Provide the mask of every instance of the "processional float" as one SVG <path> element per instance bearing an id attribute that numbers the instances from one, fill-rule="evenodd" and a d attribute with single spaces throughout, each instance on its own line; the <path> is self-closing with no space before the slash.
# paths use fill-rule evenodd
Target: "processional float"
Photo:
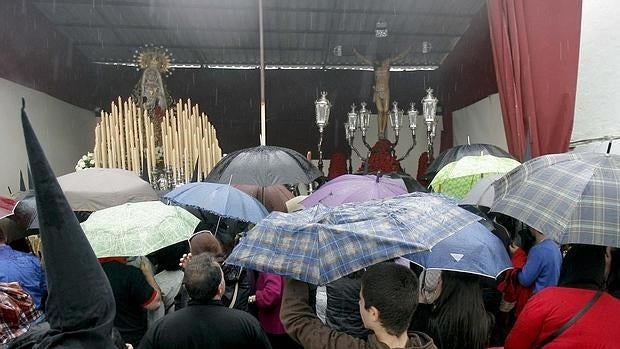
<path id="1" fill-rule="evenodd" d="M 137 51 L 134 57 L 139 70 L 143 70 L 143 74 L 134 91 L 133 96 L 124 101 L 121 97 L 111 103 L 110 112 L 101 111 L 101 118 L 95 129 L 95 140 L 94 157 L 95 167 L 128 169 L 146 177 L 158 189 L 165 190 L 189 182 L 193 176 L 198 181 L 202 180 L 221 158 L 222 154 L 215 129 L 204 112 L 200 112 L 198 104 L 192 105 L 190 98 L 185 101 L 179 99 L 174 105 L 163 83 L 162 74 L 167 75 L 171 72 L 172 58 L 170 53 L 161 47 L 146 46 Z"/>

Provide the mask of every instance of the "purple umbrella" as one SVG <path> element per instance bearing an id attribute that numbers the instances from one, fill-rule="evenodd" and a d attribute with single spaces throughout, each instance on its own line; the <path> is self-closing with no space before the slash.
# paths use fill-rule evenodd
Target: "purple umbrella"
<path id="1" fill-rule="evenodd" d="M 324 185 L 301 202 L 301 205 L 306 208 L 314 206 L 320 203 L 326 206 L 331 207 L 337 206 L 344 203 L 357 202 L 362 202 L 370 200 L 388 198 L 408 193 L 407 188 L 402 180 L 383 177 L 380 175 L 342 175 Z"/>

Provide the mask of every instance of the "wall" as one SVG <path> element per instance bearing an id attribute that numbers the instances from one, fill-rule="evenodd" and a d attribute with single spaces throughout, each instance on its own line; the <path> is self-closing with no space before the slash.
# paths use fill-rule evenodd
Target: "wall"
<path id="1" fill-rule="evenodd" d="M 581 35 L 575 111 L 571 141 L 576 141 L 609 136 L 620 136 L 620 117 L 618 111 L 618 101 L 620 97 L 618 86 L 620 79 L 620 36 L 616 34 L 620 28 L 618 20 L 620 16 L 620 3 L 616 0 L 593 0 L 582 2 Z"/>
<path id="2" fill-rule="evenodd" d="M 504 131 L 504 126 L 499 98 L 499 94 L 495 93 L 471 105 L 453 112 L 453 126 L 455 130 L 453 139 L 455 145 L 468 144 L 468 139 L 470 144 L 479 143 L 493 144 L 507 151 L 508 147 Z"/>
<path id="3" fill-rule="evenodd" d="M 490 95 L 498 92 L 493 59 L 487 11 L 486 4 L 473 19 L 468 29 L 442 64 L 439 70 L 439 97 L 443 106 L 444 124 L 445 130 L 442 136 L 441 146 L 443 150 L 450 148 L 454 137 L 460 137 L 461 132 L 452 121 L 452 112 L 464 108 Z M 505 132 L 502 128 L 495 132 Z"/>
<path id="4" fill-rule="evenodd" d="M 0 150 L 0 195 L 8 195 L 7 185 L 15 192 L 19 190 L 19 170 L 21 169 L 27 182 L 27 159 L 20 118 L 21 98 L 24 97 L 26 101 L 26 111 L 55 174 L 59 176 L 74 171 L 74 166 L 80 156 L 91 150 L 94 144 L 94 128 L 96 121 L 93 112 L 75 106 L 48 95 L 4 79 L 0 78 Z"/>

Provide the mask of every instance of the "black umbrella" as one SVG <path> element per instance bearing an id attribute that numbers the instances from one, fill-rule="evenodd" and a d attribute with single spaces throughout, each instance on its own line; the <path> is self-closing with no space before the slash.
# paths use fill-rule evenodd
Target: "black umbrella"
<path id="1" fill-rule="evenodd" d="M 492 155 L 497 157 L 510 158 L 515 159 L 512 155 L 497 146 L 490 144 L 467 144 L 463 145 L 459 145 L 451 148 L 441 153 L 428 167 L 425 172 L 425 176 L 428 178 L 432 178 L 445 166 L 450 163 L 458 160 L 466 156 Z"/>
<path id="2" fill-rule="evenodd" d="M 272 146 L 260 146 L 240 150 L 232 153 L 220 160 L 205 179 L 204 182 L 211 182 L 229 184 L 249 184 L 263 187 L 280 184 L 287 184 L 310 183 L 319 177 L 323 176 L 322 172 L 302 155 L 295 151 L 287 148 Z"/>
<path id="3" fill-rule="evenodd" d="M 115 347 L 112 341 L 113 321 L 115 317 L 114 297 L 109 283 L 93 251 L 62 191 L 54 174 L 46 158 L 22 106 L 22 123 L 27 152 L 32 171 L 43 250 L 45 258 L 47 282 L 49 295 L 46 304 L 46 317 L 51 329 L 43 334 L 39 341 L 36 348 L 111 348 Z"/>

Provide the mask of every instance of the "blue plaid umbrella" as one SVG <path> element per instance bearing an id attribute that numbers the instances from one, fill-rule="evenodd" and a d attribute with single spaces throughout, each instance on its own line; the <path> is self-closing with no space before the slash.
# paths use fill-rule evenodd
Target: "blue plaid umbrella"
<path id="1" fill-rule="evenodd" d="M 464 210 L 439 196 L 420 193 L 412 193 L 388 199 L 344 204 L 330 209 L 320 204 L 309 209 L 289 214 L 273 212 L 247 234 L 234 249 L 226 262 L 259 271 L 273 273 L 314 284 L 324 284 L 373 264 L 415 252 L 429 249 L 443 239 L 455 233 L 465 226 L 481 218 Z"/>
<path id="2" fill-rule="evenodd" d="M 257 223 L 269 214 L 266 209 L 257 199 L 229 185 L 213 183 L 198 182 L 186 184 L 175 189 L 164 196 L 165 199 L 174 204 L 188 208 L 193 208 L 215 214 L 225 218 L 230 218 L 246 222 Z"/>
<path id="3" fill-rule="evenodd" d="M 508 253 L 501 240 L 480 223 L 475 222 L 466 226 L 453 235 L 441 241 L 430 250 L 404 256 L 404 258 L 426 269 L 433 269 L 454 271 L 474 274 L 491 278 L 495 278 L 504 271 L 511 268 L 512 264 Z"/>
<path id="4" fill-rule="evenodd" d="M 620 156 L 596 153 L 581 153 L 579 154 L 559 154 L 543 156 L 529 161 L 516 168 L 494 183 L 495 197 L 491 210 L 511 216 L 525 223 L 561 244 L 572 243 L 620 247 Z"/>

